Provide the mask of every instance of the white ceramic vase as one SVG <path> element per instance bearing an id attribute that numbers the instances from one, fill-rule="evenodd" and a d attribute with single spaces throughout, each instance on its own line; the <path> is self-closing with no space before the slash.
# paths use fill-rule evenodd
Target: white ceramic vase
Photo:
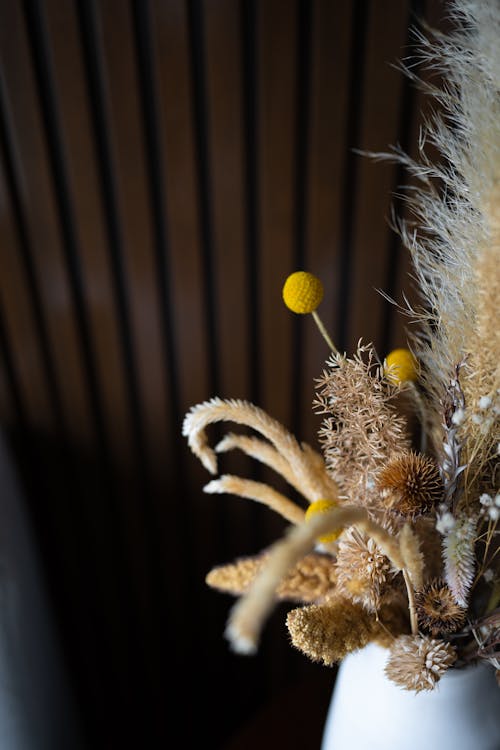
<path id="1" fill-rule="evenodd" d="M 493 668 L 486 664 L 477 665 L 461 670 L 448 670 L 433 691 L 416 694 L 399 688 L 386 678 L 383 672 L 389 651 L 371 643 L 365 648 L 348 656 L 340 665 L 324 729 L 321 750 L 500 750 L 500 688 L 497 684 Z"/>

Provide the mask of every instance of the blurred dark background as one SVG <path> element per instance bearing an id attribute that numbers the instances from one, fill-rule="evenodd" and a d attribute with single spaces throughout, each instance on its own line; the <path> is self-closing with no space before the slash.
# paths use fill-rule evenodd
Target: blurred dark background
<path id="1" fill-rule="evenodd" d="M 326 294 L 319 312 L 338 347 L 351 352 L 360 337 L 374 342 L 380 354 L 405 343 L 403 321 L 375 289 L 380 287 L 400 300 L 402 288 L 411 296 L 408 261 L 388 223 L 391 204 L 404 210 L 395 194 L 406 179 L 401 168 L 359 156 L 352 149 L 383 150 L 395 143 L 414 153 L 425 101 L 392 63 L 411 53 L 409 28 L 423 20 L 442 25 L 445 2 L 399 0 L 0 0 L 0 417 L 22 485 L 72 690 L 89 749 L 193 747 L 216 748 L 317 747 L 336 672 L 312 663 L 291 648 L 285 625 L 286 606 L 279 605 L 265 629 L 261 649 L 254 658 L 231 654 L 222 635 L 232 599 L 208 589 L 203 580 L 211 566 L 259 551 L 283 533 L 285 523 L 266 509 L 238 498 L 204 495 L 202 488 L 209 479 L 181 437 L 182 418 L 191 405 L 215 396 L 250 399 L 314 446 L 319 422 L 311 410 L 314 386 L 328 352 L 311 319 L 294 316 L 281 303 L 281 287 L 288 273 L 304 267 L 322 277 Z M 281 484 L 240 455 L 223 458 L 220 470 Z"/>

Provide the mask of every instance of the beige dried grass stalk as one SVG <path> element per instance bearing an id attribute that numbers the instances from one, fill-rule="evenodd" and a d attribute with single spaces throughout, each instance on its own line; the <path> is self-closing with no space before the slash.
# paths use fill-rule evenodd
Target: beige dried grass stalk
<path id="1" fill-rule="evenodd" d="M 406 523 L 401 530 L 399 534 L 399 539 L 401 554 L 412 584 L 415 589 L 419 589 L 423 586 L 424 561 L 424 556 L 421 550 L 421 544 L 418 536 L 412 529 L 410 524 Z"/>
<path id="2" fill-rule="evenodd" d="M 229 433 L 215 446 L 215 453 L 221 453 L 238 449 L 272 469 L 279 474 L 302 495 L 302 485 L 296 481 L 296 477 L 288 461 L 268 442 L 252 436 Z M 321 497 L 335 497 L 337 493 L 337 487 L 327 472 L 323 457 L 306 444 L 302 442 L 301 447 L 307 458 L 310 471 L 316 474 L 317 482 L 322 486 Z"/>
<path id="3" fill-rule="evenodd" d="M 204 491 L 208 494 L 230 494 L 253 500 L 266 505 L 273 510 L 289 521 L 295 524 L 300 524 L 304 519 L 304 511 L 298 506 L 282 494 L 265 484 L 247 479 L 243 479 L 237 476 L 228 475 L 224 475 L 219 478 L 211 481 L 204 487 Z"/>
<path id="4" fill-rule="evenodd" d="M 299 486 L 302 493 L 311 503 L 324 496 L 325 484 L 324 478 L 319 476 L 316 466 L 309 463 L 308 457 L 292 434 L 285 429 L 278 421 L 272 418 L 261 409 L 251 403 L 240 400 L 226 400 L 214 398 L 209 401 L 194 406 L 184 419 L 182 434 L 187 437 L 190 448 L 212 475 L 217 473 L 217 460 L 216 453 L 208 444 L 206 429 L 209 425 L 223 421 L 230 421 L 250 427 L 263 435 L 271 443 L 288 465 L 287 473 L 293 474 L 295 486 Z M 328 485 L 330 492 L 336 487 L 330 479 Z M 337 496 L 337 492 L 334 497 L 328 495 L 333 501 Z"/>

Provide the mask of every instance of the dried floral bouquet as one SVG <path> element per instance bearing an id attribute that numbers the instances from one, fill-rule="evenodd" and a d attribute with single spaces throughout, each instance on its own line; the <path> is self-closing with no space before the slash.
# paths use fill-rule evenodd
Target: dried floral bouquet
<path id="1" fill-rule="evenodd" d="M 471 2 L 460 0 L 450 6 L 456 30 L 446 35 L 430 32 L 419 36 L 420 63 L 441 73 L 442 86 L 425 85 L 439 107 L 423 127 L 416 161 L 396 148 L 378 157 L 401 161 L 415 179 L 406 196 L 410 218 L 394 223 L 411 257 L 420 298 L 419 307 L 406 304 L 398 309 L 409 317 L 407 349 L 397 349 L 381 360 L 372 345 L 363 343 L 351 357 L 337 351 L 317 313 L 323 290 L 320 280 L 305 271 L 294 272 L 283 285 L 284 302 L 297 314 L 312 313 L 332 352 L 318 381 L 314 409 L 323 417 L 319 437 L 321 453 L 298 441 L 280 423 L 247 401 L 214 399 L 193 407 L 184 419 L 183 432 L 191 448 L 211 474 L 217 475 L 217 454 L 237 448 L 278 472 L 304 499 L 303 507 L 267 485 L 235 476 L 219 476 L 204 487 L 206 493 L 230 493 L 264 503 L 291 523 L 284 537 L 259 554 L 212 570 L 207 577 L 208 585 L 239 597 L 230 614 L 226 634 L 234 650 L 247 654 L 256 650 L 262 626 L 277 599 L 296 602 L 286 621 L 292 644 L 311 659 L 331 666 L 372 641 L 388 647 L 386 674 L 395 684 L 412 691 L 432 690 L 445 672 L 485 659 L 500 676 L 500 587 L 498 458 L 500 443 L 500 332 L 496 316 L 500 294 L 500 11 L 497 1 Z M 250 427 L 257 435 L 228 434 L 213 450 L 208 443 L 207 426 L 223 420 Z M 437 160 L 428 157 L 428 143 L 441 155 Z M 404 72 L 421 85 L 409 66 Z"/>

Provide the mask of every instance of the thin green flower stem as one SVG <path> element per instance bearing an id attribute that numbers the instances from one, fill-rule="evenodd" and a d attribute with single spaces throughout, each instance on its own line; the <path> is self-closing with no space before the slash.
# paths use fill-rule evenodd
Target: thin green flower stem
<path id="1" fill-rule="evenodd" d="M 341 355 L 333 343 L 329 335 L 316 310 L 311 313 L 320 332 L 323 337 L 334 355 L 339 356 Z"/>

